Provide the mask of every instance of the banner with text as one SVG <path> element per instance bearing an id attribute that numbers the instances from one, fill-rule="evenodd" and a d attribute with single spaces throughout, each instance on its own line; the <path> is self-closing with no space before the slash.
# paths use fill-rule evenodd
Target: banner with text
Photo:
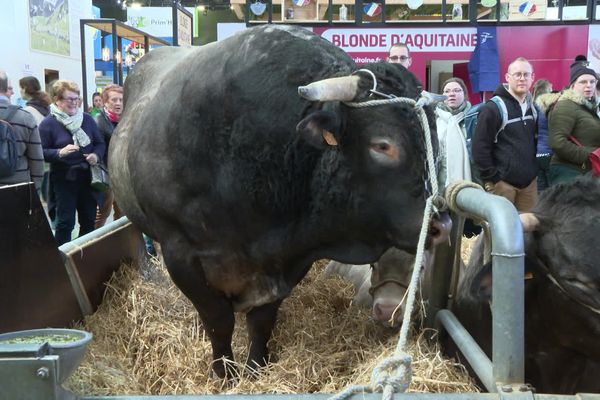
<path id="1" fill-rule="evenodd" d="M 410 69 L 424 83 L 426 76 L 426 66 L 433 60 L 459 60 L 468 61 L 477 43 L 477 33 L 476 28 L 376 28 L 342 28 L 314 27 L 313 32 L 320 35 L 345 51 L 352 57 L 357 64 L 362 64 L 385 61 L 390 47 L 397 42 L 404 42 L 411 50 L 412 62 Z"/>
<path id="2" fill-rule="evenodd" d="M 398 42 L 403 42 L 410 48 L 411 52 L 466 52 L 474 50 L 477 40 L 476 28 L 447 29 L 443 28 L 395 29 L 354 29 L 334 28 L 332 29 L 324 29 L 320 35 L 349 53 L 358 52 L 382 52 L 387 53 L 391 45 Z M 318 33 L 319 27 L 313 30 Z"/>

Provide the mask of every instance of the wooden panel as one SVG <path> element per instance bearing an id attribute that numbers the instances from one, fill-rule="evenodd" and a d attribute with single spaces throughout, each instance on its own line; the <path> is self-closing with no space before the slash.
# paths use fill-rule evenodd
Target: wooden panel
<path id="1" fill-rule="evenodd" d="M 80 319 L 82 315 L 51 230 L 33 184 L 22 184 L 0 188 L 0 255 L 0 327 L 0 332 L 49 327 L 68 327 L 72 321 Z"/>
<path id="2" fill-rule="evenodd" d="M 0 332 L 51 327 L 69 327 L 83 316 L 69 277 L 38 196 L 32 184 L 21 184 L 0 188 L 0 272 Z M 89 242 L 71 256 L 93 310 L 100 306 L 105 288 L 105 283 L 124 261 L 138 262 L 145 252 L 141 233 L 129 223 L 119 229 L 111 231 L 100 239 Z"/>
<path id="3" fill-rule="evenodd" d="M 104 284 L 119 267 L 123 263 L 137 262 L 144 257 L 145 252 L 145 248 L 141 232 L 130 223 L 129 223 L 121 229 L 113 231 L 103 237 L 99 240 L 92 242 L 70 256 L 77 268 L 79 275 L 94 311 L 101 303 L 105 288 Z"/>

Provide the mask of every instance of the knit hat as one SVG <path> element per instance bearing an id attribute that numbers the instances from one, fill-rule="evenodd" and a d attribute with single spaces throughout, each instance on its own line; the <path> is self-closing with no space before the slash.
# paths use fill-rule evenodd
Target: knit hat
<path id="1" fill-rule="evenodd" d="M 584 65 L 579 62 L 576 62 L 571 65 L 570 69 L 569 80 L 569 84 L 571 85 L 582 75 L 588 74 L 597 77 L 596 72 L 592 69 Z"/>

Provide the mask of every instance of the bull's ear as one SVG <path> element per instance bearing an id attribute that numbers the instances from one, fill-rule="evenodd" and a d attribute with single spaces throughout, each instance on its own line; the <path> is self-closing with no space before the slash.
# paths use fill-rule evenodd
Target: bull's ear
<path id="1" fill-rule="evenodd" d="M 470 289 L 473 296 L 481 301 L 484 301 L 488 302 L 492 300 L 492 288 L 493 284 L 492 273 L 492 263 L 490 262 L 483 266 L 481 270 L 474 278 Z M 534 260 L 525 255 L 524 266 L 524 278 L 526 282 L 535 277 L 534 267 L 536 264 L 535 260 Z"/>
<path id="2" fill-rule="evenodd" d="M 492 295 L 492 263 L 490 262 L 484 266 L 474 278 L 470 289 L 473 296 L 481 301 L 491 301 Z"/>
<path id="3" fill-rule="evenodd" d="M 322 149 L 326 148 L 328 146 L 335 146 L 338 144 L 337 140 L 332 132 L 336 132 L 339 126 L 339 121 L 337 115 L 334 113 L 326 111 L 317 111 L 310 114 L 306 117 L 297 125 L 296 130 L 301 136 L 305 140 L 310 144 L 315 147 Z"/>

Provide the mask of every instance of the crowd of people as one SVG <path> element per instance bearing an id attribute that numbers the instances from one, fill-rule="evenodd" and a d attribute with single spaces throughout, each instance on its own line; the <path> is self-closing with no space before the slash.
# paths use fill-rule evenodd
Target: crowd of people
<path id="1" fill-rule="evenodd" d="M 123 108 L 123 88 L 118 85 L 108 85 L 100 96 L 94 96 L 93 108 L 83 113 L 80 89 L 76 83 L 68 80 L 57 80 L 52 83 L 48 94 L 43 90 L 37 78 L 29 76 L 19 80 L 21 95 L 27 105 L 23 108 L 11 104 L 12 87 L 6 73 L 0 69 L 0 119 L 9 123 L 16 137 L 18 160 L 15 172 L 7 176 L 0 176 L 0 186 L 29 182 L 33 182 L 45 204 L 59 246 L 73 239 L 76 217 L 79 224 L 79 236 L 88 233 L 104 224 L 115 206 L 114 219 L 121 215 L 110 190 L 103 192 L 95 191 L 91 184 L 91 167 L 100 163 L 106 165 L 108 144 L 111 135 L 119 121 Z"/>
<path id="2" fill-rule="evenodd" d="M 519 57 L 509 64 L 502 83 L 496 89 L 494 97 L 479 109 L 476 117 L 477 121 L 472 136 L 472 149 L 470 155 L 467 146 L 468 134 L 465 119 L 472 107 L 468 100 L 466 84 L 459 78 L 450 78 L 440 86 L 447 99 L 437 104 L 435 109 L 437 130 L 440 146 L 439 179 L 442 187 L 459 180 L 469 180 L 477 174 L 486 191 L 506 198 L 513 203 L 519 212 L 530 212 L 536 204 L 538 193 L 552 185 L 571 180 L 578 176 L 591 173 L 593 153 L 600 151 L 600 85 L 597 72 L 590 68 L 585 56 L 577 56 L 570 67 L 569 85 L 560 91 L 554 92 L 551 82 L 544 79 L 536 80 L 532 64 L 525 58 Z M 412 62 L 409 48 L 403 43 L 397 43 L 391 46 L 387 61 L 410 68 Z"/>
<path id="3" fill-rule="evenodd" d="M 519 212 L 529 212 L 535 205 L 540 190 L 590 172 L 592 153 L 600 149 L 599 75 L 589 67 L 586 58 L 578 55 L 571 66 L 568 87 L 554 93 L 551 83 L 544 79 L 535 80 L 533 65 L 524 58 L 518 58 L 510 64 L 492 99 L 478 109 L 470 153 L 467 147 L 468 134 L 464 118 L 474 109 L 468 99 L 468 90 L 463 79 L 453 77 L 442 83 L 441 92 L 447 98 L 435 106 L 436 123 L 440 147 L 439 179 L 442 187 L 459 180 L 469 180 L 479 177 L 485 190 L 508 199 Z M 5 72 L 0 69 L 0 119 L 9 122 L 17 137 L 18 160 L 15 172 L 8 176 L 0 176 L 0 186 L 32 181 L 45 202 L 58 245 L 71 241 L 77 216 L 80 236 L 104 225 L 111 214 L 116 219 L 122 215 L 110 188 L 104 192 L 93 190 L 91 183 L 91 167 L 99 163 L 108 164 L 108 144 L 123 111 L 123 87 L 109 84 L 101 93 L 93 93 L 91 108 L 83 113 L 80 89 L 75 82 L 64 80 L 53 81 L 48 94 L 42 90 L 40 83 L 35 77 L 29 76 L 18 80 L 21 98 L 27 101 L 24 109 L 10 104 L 14 90 Z M 390 48 L 387 60 L 409 69 L 412 63 L 409 46 L 397 42 Z"/>

